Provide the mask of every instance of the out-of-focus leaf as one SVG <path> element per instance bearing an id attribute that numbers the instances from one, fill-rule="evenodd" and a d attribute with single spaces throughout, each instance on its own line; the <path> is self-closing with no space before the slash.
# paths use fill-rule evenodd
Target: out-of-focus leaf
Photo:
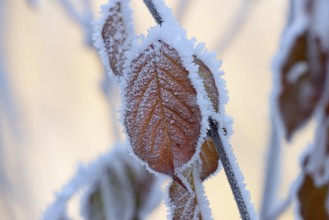
<path id="1" fill-rule="evenodd" d="M 219 110 L 219 95 L 215 80 L 213 75 L 209 68 L 199 59 L 194 55 L 193 58 L 194 58 L 194 62 L 199 66 L 199 75 L 203 81 L 204 87 L 209 98 L 212 103 L 214 109 L 217 113 Z"/>
<path id="2" fill-rule="evenodd" d="M 116 161 L 113 161 L 113 165 L 106 168 L 95 181 L 89 192 L 87 192 L 84 198 L 83 210 L 86 220 L 114 220 L 118 219 L 123 220 L 142 219 L 158 204 L 158 200 L 154 200 L 155 186 L 157 182 L 155 177 L 144 169 L 137 161 L 131 159 L 129 155 L 117 154 L 116 157 Z"/>
<path id="3" fill-rule="evenodd" d="M 128 39 L 128 35 L 129 31 L 127 29 L 128 23 L 127 19 L 127 14 L 123 13 L 123 7 L 129 7 L 129 1 L 125 0 L 126 1 L 116 1 L 113 6 L 109 8 L 108 16 L 106 20 L 102 29 L 101 33 L 106 51 L 108 57 L 108 61 L 111 69 L 114 75 L 121 76 L 123 73 L 123 68 L 125 60 L 124 52 L 128 49 L 130 45 L 130 41 Z"/>
<path id="4" fill-rule="evenodd" d="M 149 165 L 155 171 L 174 176 L 176 168 L 181 167 L 189 161 L 195 153 L 201 127 L 201 114 L 200 109 L 196 101 L 196 92 L 189 78 L 188 72 L 184 67 L 176 50 L 169 45 L 162 41 L 157 41 L 147 47 L 147 49 L 131 62 L 130 67 L 131 71 L 127 80 L 127 88 L 125 92 L 126 104 L 126 109 L 124 122 L 135 154 Z"/>
<path id="5" fill-rule="evenodd" d="M 300 206 L 299 208 L 299 212 L 301 216 L 304 220 L 328 220 L 329 216 L 326 210 L 326 206 L 328 190 L 329 185 L 327 184 L 317 188 L 311 175 L 306 174 L 304 177 L 301 187 L 299 189 L 298 194 L 298 198 Z"/>
<path id="6" fill-rule="evenodd" d="M 281 79 L 281 85 L 282 89 L 279 95 L 279 108 L 286 130 L 286 135 L 287 139 L 290 139 L 295 130 L 306 122 L 312 114 L 323 93 L 326 76 L 326 55 L 322 49 L 317 39 L 313 37 L 306 31 L 298 36 L 293 43 L 286 60 L 282 64 L 280 69 Z"/>
<path id="7" fill-rule="evenodd" d="M 203 181 L 217 170 L 218 166 L 219 158 L 219 154 L 218 156 L 217 150 L 212 139 L 213 138 L 208 137 L 204 142 L 201 148 L 200 157 L 202 163 L 200 173 L 200 177 L 202 181 Z"/>
<path id="8" fill-rule="evenodd" d="M 103 200 L 101 191 L 100 189 L 100 185 L 98 184 L 91 193 L 88 197 L 87 205 L 85 206 L 87 210 L 85 211 L 86 215 L 85 218 L 88 220 L 106 220 L 106 214 Z"/>

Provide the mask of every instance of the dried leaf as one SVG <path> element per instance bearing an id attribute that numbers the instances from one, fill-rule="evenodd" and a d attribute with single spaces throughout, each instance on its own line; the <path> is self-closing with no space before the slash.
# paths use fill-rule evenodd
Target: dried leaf
<path id="1" fill-rule="evenodd" d="M 213 141 L 211 137 L 208 137 L 204 142 L 201 148 L 200 157 L 202 163 L 201 168 L 200 175 L 200 179 L 203 181 L 208 177 L 214 173 L 217 169 L 218 168 L 219 156 L 217 152 L 217 150 Z"/>
<path id="2" fill-rule="evenodd" d="M 219 110 L 219 95 L 215 80 L 213 75 L 209 68 L 199 59 L 194 55 L 193 58 L 194 58 L 194 62 L 199 66 L 199 75 L 203 81 L 204 87 L 209 98 L 212 103 L 214 109 L 217 113 Z"/>
<path id="3" fill-rule="evenodd" d="M 129 31 L 127 29 L 127 19 L 123 11 L 123 7 L 129 7 L 127 1 L 119 1 L 114 3 L 113 7 L 109 7 L 108 16 L 101 31 L 101 34 L 108 58 L 108 60 L 111 69 L 114 75 L 121 76 L 123 73 L 123 68 L 126 58 L 124 54 L 126 50 L 130 47 L 130 42 L 128 39 L 128 35 Z"/>
<path id="4" fill-rule="evenodd" d="M 200 132 L 201 126 L 201 113 L 196 101 L 196 92 L 189 78 L 188 72 L 184 67 L 176 50 L 161 40 L 150 45 L 136 58 L 131 63 L 131 72 L 127 81 L 127 87 L 125 94 L 127 109 L 125 113 L 125 126 L 130 139 L 133 150 L 137 156 L 148 164 L 153 169 L 158 172 L 174 176 L 176 168 L 181 167 L 189 161 L 195 153 Z"/>
<path id="5" fill-rule="evenodd" d="M 284 124 L 286 128 L 286 135 L 287 139 L 290 139 L 295 130 L 302 125 L 309 119 L 322 95 L 324 88 L 324 84 L 326 76 L 326 54 L 322 49 L 318 39 L 310 35 L 308 31 L 304 31 L 301 35 L 297 36 L 285 60 L 280 68 L 281 78 L 281 85 L 282 89 L 279 95 L 279 109 L 283 119 Z"/>
<path id="6" fill-rule="evenodd" d="M 298 192 L 298 197 L 299 203 L 300 205 L 299 210 L 301 217 L 305 220 L 325 220 L 329 219 L 329 216 L 326 210 L 326 205 L 328 190 L 329 185 L 327 184 L 323 186 L 319 187 L 316 187 L 311 175 L 305 175 L 301 186 Z"/>
<path id="7" fill-rule="evenodd" d="M 188 191 L 178 183 L 175 181 L 172 182 L 169 188 L 169 198 L 172 215 L 173 220 L 183 220 L 198 219 L 202 219 L 202 218 L 197 198 L 195 190 L 193 170 L 193 167 L 190 167 L 185 170 L 183 174 L 186 179 L 186 183 L 191 187 L 191 192 Z M 200 177 L 195 177 L 198 178 Z"/>
<path id="8" fill-rule="evenodd" d="M 203 213 L 201 213 L 200 204 L 199 198 L 205 196 L 197 191 L 195 185 L 198 181 L 201 184 L 204 180 L 216 171 L 218 166 L 219 157 L 212 138 L 208 137 L 204 142 L 201 148 L 201 151 L 199 156 L 201 163 L 197 160 L 193 165 L 185 169 L 182 173 L 181 180 L 178 182 L 174 180 L 169 187 L 169 191 L 170 205 L 171 210 L 173 219 L 203 219 Z M 194 172 L 196 168 L 197 172 Z"/>

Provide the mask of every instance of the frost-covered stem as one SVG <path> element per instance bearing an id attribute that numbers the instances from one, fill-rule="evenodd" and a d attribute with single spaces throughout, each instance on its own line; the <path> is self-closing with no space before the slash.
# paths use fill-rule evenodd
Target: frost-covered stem
<path id="1" fill-rule="evenodd" d="M 160 15 L 155 6 L 152 0 L 144 0 L 145 5 L 147 6 L 150 12 L 157 23 L 157 24 L 161 25 L 163 21 L 163 20 Z"/>
<path id="2" fill-rule="evenodd" d="M 285 200 L 281 201 L 279 205 L 277 205 L 277 207 L 267 215 L 266 219 L 263 220 L 274 220 L 278 219 L 280 215 L 286 211 L 291 204 L 293 200 L 293 193 L 289 193 L 288 197 Z"/>
<path id="3" fill-rule="evenodd" d="M 271 134 L 268 152 L 267 153 L 267 162 L 266 166 L 264 182 L 265 184 L 263 191 L 261 208 L 260 215 L 260 219 L 268 220 L 269 218 L 269 213 L 272 206 L 276 198 L 275 198 L 279 173 L 278 174 L 280 163 L 280 145 L 278 136 L 276 128 L 274 126 L 274 121 L 272 118 L 271 129 Z"/>
<path id="4" fill-rule="evenodd" d="M 78 11 L 70 1 L 71 0 L 58 0 L 59 3 L 63 8 L 66 13 L 70 18 L 72 20 L 82 28 L 85 33 L 85 41 L 87 45 L 93 47 L 92 35 L 93 31 L 92 23 L 93 17 L 92 9 L 90 0 L 82 0 L 83 13 L 79 13 Z"/>
<path id="5" fill-rule="evenodd" d="M 224 148 L 223 144 L 219 136 L 218 131 L 217 123 L 212 119 L 210 117 L 209 121 L 210 129 L 210 134 L 213 139 L 215 145 L 224 169 L 226 175 L 239 210 L 241 218 L 244 220 L 250 220 L 250 213 L 248 213 L 248 210 L 243 196 L 236 176 L 237 174 L 235 173 L 228 155 Z"/>

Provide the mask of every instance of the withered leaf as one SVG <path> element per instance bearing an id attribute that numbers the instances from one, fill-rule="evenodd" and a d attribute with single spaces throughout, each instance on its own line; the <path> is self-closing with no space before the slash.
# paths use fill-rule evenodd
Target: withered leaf
<path id="1" fill-rule="evenodd" d="M 178 182 L 174 180 L 171 184 L 169 188 L 170 207 L 172 212 L 173 219 L 203 219 L 200 207 L 200 202 L 197 197 L 203 196 L 195 188 L 196 181 L 201 183 L 203 181 L 217 170 L 219 157 L 217 151 L 213 142 L 212 138 L 208 137 L 204 142 L 201 148 L 200 156 L 200 163 L 197 159 L 192 166 L 186 168 L 182 173 L 182 177 L 185 181 L 181 180 Z M 193 169 L 197 169 L 197 172 L 193 172 Z M 181 184 L 189 184 L 187 186 Z"/>
<path id="2" fill-rule="evenodd" d="M 189 167 L 183 172 L 187 185 L 188 183 L 192 191 L 191 192 L 187 190 L 180 184 L 173 180 L 169 188 L 169 199 L 172 216 L 172 220 L 183 220 L 198 219 L 202 219 L 201 211 L 200 210 L 194 184 L 195 179 L 200 177 L 194 177 L 193 172 L 194 167 Z"/>
<path id="3" fill-rule="evenodd" d="M 148 164 L 153 169 L 158 172 L 174 176 L 175 170 L 188 162 L 195 153 L 200 132 L 201 126 L 201 114 L 200 109 L 196 101 L 196 92 L 189 78 L 188 71 L 184 68 L 179 55 L 176 50 L 166 43 L 162 41 L 157 41 L 147 47 L 147 49 L 131 62 L 130 66 L 131 72 L 127 81 L 127 88 L 125 92 L 126 108 L 124 123 L 131 142 L 133 150 L 137 156 Z"/>
<path id="4" fill-rule="evenodd" d="M 207 137 L 207 138 L 202 145 L 200 155 L 201 162 L 200 179 L 203 181 L 217 170 L 218 166 L 219 158 L 219 154 L 218 156 L 217 150 L 213 141 L 211 137 Z"/>
<path id="5" fill-rule="evenodd" d="M 109 13 L 107 18 L 102 29 L 101 33 L 104 44 L 108 58 L 109 65 L 114 75 L 121 76 L 123 73 L 123 69 L 124 63 L 126 59 L 124 54 L 126 50 L 130 48 L 130 43 L 128 35 L 129 31 L 127 29 L 127 23 L 130 22 L 127 17 L 127 16 L 123 14 L 123 7 L 129 7 L 128 1 L 118 1 L 114 3 L 113 7 L 110 7 L 108 13 Z"/>
<path id="6" fill-rule="evenodd" d="M 301 217 L 305 220 L 325 220 L 329 219 L 329 216 L 326 210 L 326 205 L 328 190 L 329 185 L 327 184 L 317 188 L 311 175 L 306 174 L 304 177 L 302 184 L 298 192 L 298 197 L 299 203 L 300 205 L 299 210 Z"/>
<path id="7" fill-rule="evenodd" d="M 278 102 L 280 113 L 282 117 L 284 125 L 286 129 L 286 138 L 289 140 L 297 128 L 304 124 L 311 116 L 315 108 L 323 93 L 326 76 L 326 60 L 328 55 L 324 52 L 318 39 L 310 34 L 306 29 L 303 33 L 296 37 L 285 61 L 280 65 L 281 83 L 281 87 L 282 89 L 278 97 Z"/>
<path id="8" fill-rule="evenodd" d="M 212 103 L 214 109 L 217 113 L 219 110 L 219 95 L 215 80 L 213 75 L 209 68 L 198 58 L 194 54 L 193 59 L 194 57 L 194 62 L 199 66 L 199 70 L 198 73 L 201 78 L 203 82 L 204 87 L 209 98 Z"/>

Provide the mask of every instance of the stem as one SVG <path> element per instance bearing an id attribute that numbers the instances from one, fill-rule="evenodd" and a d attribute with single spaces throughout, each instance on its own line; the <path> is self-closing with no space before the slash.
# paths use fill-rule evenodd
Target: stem
<path id="1" fill-rule="evenodd" d="M 153 17 L 157 23 L 157 24 L 161 25 L 163 22 L 163 20 L 159 13 L 155 7 L 155 6 L 152 0 L 144 0 L 145 5 L 146 5 Z"/>
<path id="2" fill-rule="evenodd" d="M 265 184 L 263 191 L 260 215 L 260 219 L 268 220 L 269 218 L 269 213 L 272 206 L 276 198 L 275 197 L 277 189 L 277 185 L 279 174 L 280 162 L 279 164 L 280 156 L 280 145 L 278 135 L 275 127 L 274 126 L 274 121 L 272 118 L 271 123 L 271 136 L 269 148 L 267 154 L 267 162 L 266 166 L 264 182 Z"/>
<path id="3" fill-rule="evenodd" d="M 244 201 L 244 197 L 242 195 L 240 187 L 237 180 L 235 171 L 232 168 L 232 162 L 228 156 L 227 152 L 225 150 L 221 139 L 219 136 L 218 131 L 217 124 L 214 120 L 210 118 L 209 120 L 210 130 L 210 134 L 213 139 L 215 145 L 221 161 L 226 175 L 239 210 L 241 218 L 244 220 L 250 220 L 250 215 L 248 212 L 247 206 L 246 205 L 246 201 Z"/>

